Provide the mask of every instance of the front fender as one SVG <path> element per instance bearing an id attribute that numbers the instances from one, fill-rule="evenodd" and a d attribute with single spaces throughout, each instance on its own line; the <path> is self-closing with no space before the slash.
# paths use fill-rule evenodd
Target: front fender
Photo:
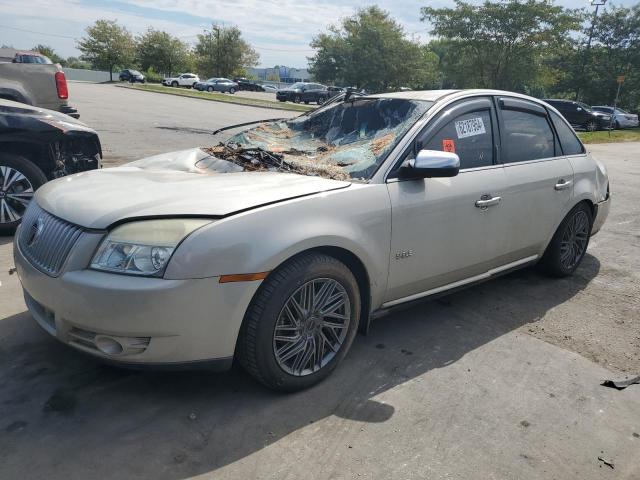
<path id="1" fill-rule="evenodd" d="M 329 246 L 346 249 L 358 257 L 366 268 L 371 284 L 372 306 L 376 306 L 382 299 L 387 281 L 391 231 L 391 214 L 389 197 L 384 184 L 367 185 L 354 184 L 350 188 L 327 192 L 282 202 L 248 211 L 219 220 L 193 233 L 177 248 L 165 274 L 165 278 L 176 279 L 213 277 L 228 274 L 239 274 L 272 271 L 288 259 L 299 253 L 310 249 Z"/>

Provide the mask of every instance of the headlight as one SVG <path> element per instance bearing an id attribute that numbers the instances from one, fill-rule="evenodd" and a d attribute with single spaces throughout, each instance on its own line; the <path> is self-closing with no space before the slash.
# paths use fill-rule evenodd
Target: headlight
<path id="1" fill-rule="evenodd" d="M 195 230 L 211 222 L 207 219 L 161 219 L 137 221 L 124 224 L 111 231 L 103 241 L 92 259 L 91 268 L 98 270 L 136 275 L 151 276 L 161 276 L 177 245 L 187 236 Z"/>

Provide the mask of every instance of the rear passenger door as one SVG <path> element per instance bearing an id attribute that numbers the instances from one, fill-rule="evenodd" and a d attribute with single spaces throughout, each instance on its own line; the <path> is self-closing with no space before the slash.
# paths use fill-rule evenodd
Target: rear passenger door
<path id="1" fill-rule="evenodd" d="M 497 97 L 500 129 L 501 155 L 506 177 L 506 186 L 503 205 L 505 218 L 507 225 L 507 235 L 504 241 L 506 263 L 542 253 L 544 248 L 562 219 L 568 211 L 572 197 L 574 176 L 571 164 L 562 152 L 554 130 L 546 109 L 539 104 L 526 100 L 510 97 Z"/>

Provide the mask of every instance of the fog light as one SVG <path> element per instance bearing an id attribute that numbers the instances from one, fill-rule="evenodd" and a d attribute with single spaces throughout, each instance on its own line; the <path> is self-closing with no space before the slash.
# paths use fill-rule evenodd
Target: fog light
<path id="1" fill-rule="evenodd" d="M 121 343 L 114 339 L 110 337 L 104 336 L 96 336 L 94 341 L 97 348 L 102 352 L 108 355 L 118 355 L 122 353 L 124 349 Z"/>

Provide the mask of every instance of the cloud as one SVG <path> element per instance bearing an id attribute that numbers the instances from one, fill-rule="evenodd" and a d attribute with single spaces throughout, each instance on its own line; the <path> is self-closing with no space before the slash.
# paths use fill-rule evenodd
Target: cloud
<path id="1" fill-rule="evenodd" d="M 30 0 L 28 9 L 23 0 L 1 0 L 0 5 L 0 44 L 12 45 L 18 48 L 29 48 L 39 43 L 51 45 L 63 56 L 78 55 L 74 40 L 83 37 L 85 28 L 100 18 L 115 19 L 135 34 L 141 33 L 149 27 L 167 31 L 190 43 L 195 42 L 197 34 L 212 23 L 238 26 L 245 37 L 261 55 L 260 63 L 265 67 L 279 64 L 300 67 L 307 65 L 306 57 L 313 55 L 308 43 L 315 35 L 361 8 L 375 4 L 388 11 L 405 29 L 408 34 L 423 40 L 427 40 L 429 26 L 420 21 L 420 7 L 427 4 L 436 7 L 453 6 L 453 0 L 382 0 L 376 1 L 338 0 L 210 0 Z M 558 3 L 571 8 L 587 6 L 585 0 L 567 0 Z M 636 0 L 619 0 L 616 4 L 631 5 Z M 6 27 L 37 32 L 33 33 L 11 29 Z M 483 0 L 471 0 L 473 4 Z"/>

